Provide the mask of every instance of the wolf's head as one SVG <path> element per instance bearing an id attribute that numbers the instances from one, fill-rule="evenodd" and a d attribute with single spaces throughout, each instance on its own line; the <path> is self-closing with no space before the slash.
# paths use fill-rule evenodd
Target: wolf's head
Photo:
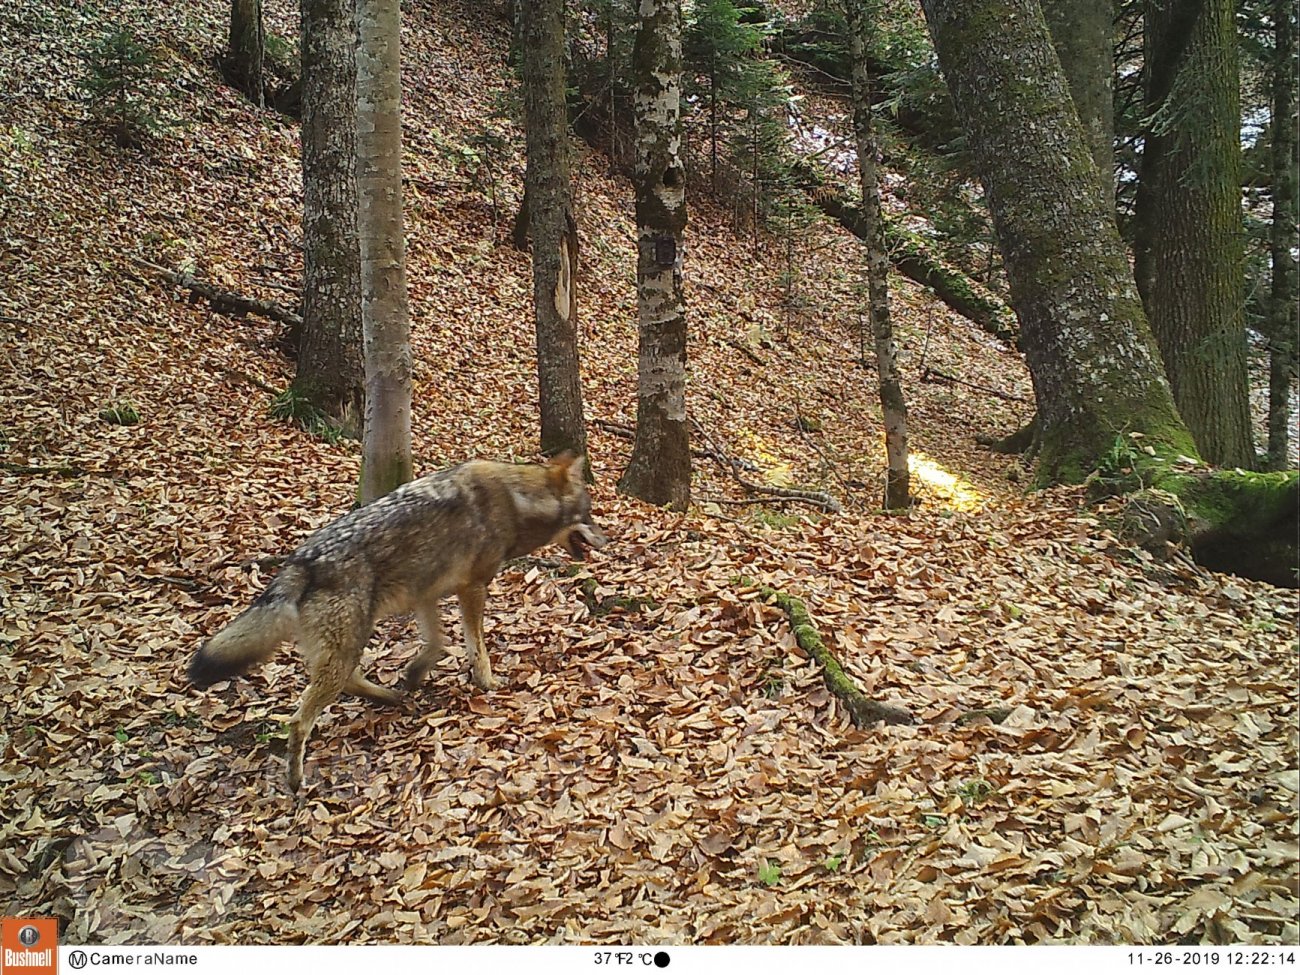
<path id="1" fill-rule="evenodd" d="M 565 546 L 572 558 L 579 561 L 584 558 L 586 548 L 603 548 L 609 539 L 591 519 L 591 501 L 584 476 L 585 459 L 569 449 L 546 462 L 550 485 L 559 500 L 562 524 L 553 541 Z"/>

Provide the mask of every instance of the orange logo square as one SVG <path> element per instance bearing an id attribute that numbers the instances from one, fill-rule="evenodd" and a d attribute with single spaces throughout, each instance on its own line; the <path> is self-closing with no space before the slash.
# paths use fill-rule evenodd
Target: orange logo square
<path id="1" fill-rule="evenodd" d="M 6 918 L 0 919 L 0 975 L 56 975 L 58 955 L 58 920 L 54 918 Z"/>

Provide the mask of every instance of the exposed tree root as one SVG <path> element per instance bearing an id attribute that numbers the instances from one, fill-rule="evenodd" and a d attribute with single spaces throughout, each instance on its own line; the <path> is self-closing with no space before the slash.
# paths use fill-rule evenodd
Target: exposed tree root
<path id="1" fill-rule="evenodd" d="M 1300 476 L 1294 471 L 1269 473 L 1197 468 L 1156 459 L 1138 460 L 1120 472 L 1107 471 L 1092 482 L 1093 496 L 1125 495 L 1116 530 L 1122 539 L 1161 557 L 1186 546 L 1197 563 L 1215 571 L 1227 572 L 1289 588 L 1300 588 L 1300 524 Z"/>
<path id="2" fill-rule="evenodd" d="M 772 601 L 786 613 L 799 646 L 821 665 L 826 686 L 846 707 L 855 726 L 861 728 L 879 721 L 891 724 L 916 724 L 914 717 L 906 710 L 881 703 L 868 698 L 846 673 L 837 659 L 827 648 L 812 623 L 804 603 L 797 598 L 768 586 L 761 585 L 756 588 L 764 598 Z"/>
<path id="3" fill-rule="evenodd" d="M 980 435 L 975 438 L 977 443 L 995 453 L 1010 454 L 1023 454 L 1031 450 L 1034 445 L 1038 432 L 1037 413 L 1033 417 L 1014 433 L 1001 437 L 990 435 Z"/>

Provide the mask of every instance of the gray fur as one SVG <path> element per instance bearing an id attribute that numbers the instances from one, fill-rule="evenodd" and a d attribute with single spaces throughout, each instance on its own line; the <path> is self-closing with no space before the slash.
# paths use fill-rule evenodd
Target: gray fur
<path id="1" fill-rule="evenodd" d="M 473 684 L 487 690 L 496 688 L 481 631 L 486 587 L 506 559 L 518 557 L 552 542 L 562 543 L 579 559 L 584 545 L 599 548 L 607 539 L 593 522 L 580 459 L 568 453 L 542 466 L 472 461 L 416 480 L 314 532 L 287 560 L 282 571 L 252 606 L 198 650 L 189 668 L 190 680 L 202 688 L 268 659 L 283 640 L 294 637 L 304 653 L 311 680 L 289 730 L 289 785 L 295 792 L 301 784 L 304 745 L 320 712 L 345 690 L 385 704 L 400 703 L 401 693 L 372 683 L 360 673 L 360 656 L 377 620 L 388 615 L 415 610 L 427 645 L 408 667 L 404 689 L 414 689 L 445 652 L 439 624 L 438 602 L 450 593 L 458 595 Z"/>

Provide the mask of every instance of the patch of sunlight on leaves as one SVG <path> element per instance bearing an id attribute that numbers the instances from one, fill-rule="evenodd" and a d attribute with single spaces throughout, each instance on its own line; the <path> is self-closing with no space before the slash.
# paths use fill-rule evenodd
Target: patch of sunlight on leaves
<path id="1" fill-rule="evenodd" d="M 946 470 L 937 463 L 920 452 L 912 451 L 909 455 L 909 469 L 913 477 L 920 481 L 924 486 L 953 510 L 967 512 L 979 510 L 987 499 L 972 484 Z"/>
<path id="2" fill-rule="evenodd" d="M 752 460 L 762 468 L 763 480 L 769 485 L 779 487 L 788 487 L 794 483 L 793 471 L 790 463 L 782 458 L 775 450 L 757 434 L 752 431 L 745 431 L 740 438 L 745 444 Z"/>

